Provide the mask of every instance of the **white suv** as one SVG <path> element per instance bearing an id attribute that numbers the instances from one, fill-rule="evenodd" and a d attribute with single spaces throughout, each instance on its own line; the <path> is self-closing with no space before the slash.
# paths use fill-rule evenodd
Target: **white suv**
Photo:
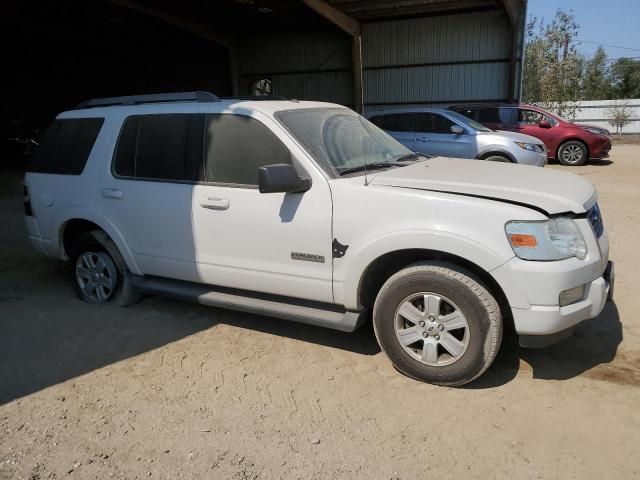
<path id="1" fill-rule="evenodd" d="M 534 167 L 423 157 L 412 152 L 348 108 L 333 104 L 276 100 L 221 100 L 209 93 L 197 92 L 92 100 L 58 116 L 46 134 L 25 178 L 26 225 L 33 247 L 47 255 L 70 261 L 73 283 L 81 300 L 94 303 L 130 304 L 142 293 L 161 293 L 202 303 L 350 331 L 359 327 L 371 311 L 377 339 L 396 367 L 407 375 L 436 384 L 459 385 L 475 379 L 490 366 L 501 343 L 503 328 L 514 326 L 524 346 L 541 346 L 566 336 L 578 322 L 599 315 L 612 291 L 613 271 L 593 185 L 581 177 Z"/>

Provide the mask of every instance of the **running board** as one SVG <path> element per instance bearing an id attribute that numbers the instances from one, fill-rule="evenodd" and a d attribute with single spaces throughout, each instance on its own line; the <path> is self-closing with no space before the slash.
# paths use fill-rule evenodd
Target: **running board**
<path id="1" fill-rule="evenodd" d="M 345 311 L 345 309 L 335 305 L 292 298 L 201 284 L 177 280 L 154 277 L 131 276 L 131 282 L 134 289 L 144 293 L 167 296 L 194 302 L 205 305 L 272 317 L 348 332 L 356 330 L 366 320 L 366 314 L 362 312 Z"/>

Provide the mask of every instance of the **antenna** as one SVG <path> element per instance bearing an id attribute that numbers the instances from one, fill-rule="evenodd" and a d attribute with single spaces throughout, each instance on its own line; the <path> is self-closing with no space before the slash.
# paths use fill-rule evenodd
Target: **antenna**
<path id="1" fill-rule="evenodd" d="M 362 130 L 362 148 L 364 163 L 364 185 L 368 187 L 367 164 L 367 154 L 365 148 L 365 136 L 364 134 L 365 130 L 365 126 L 363 121 L 364 119 L 361 115 L 357 114 Z"/>

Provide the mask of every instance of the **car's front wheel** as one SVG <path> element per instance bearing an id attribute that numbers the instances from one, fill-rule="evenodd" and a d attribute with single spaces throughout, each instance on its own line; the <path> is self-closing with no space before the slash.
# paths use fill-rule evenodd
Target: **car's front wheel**
<path id="1" fill-rule="evenodd" d="M 373 316 L 374 327 L 378 341 L 397 369 L 409 376 L 429 383 L 454 386 L 470 382 L 480 376 L 493 362 L 502 339 L 502 319 L 497 302 L 488 290 L 463 269 L 448 263 L 433 262 L 413 265 L 391 276 L 381 289 L 375 302 Z"/>
<path id="2" fill-rule="evenodd" d="M 558 159 L 561 164 L 568 166 L 578 166 L 582 165 L 586 162 L 588 154 L 586 146 L 581 141 L 568 141 L 561 145 L 558 151 Z"/>

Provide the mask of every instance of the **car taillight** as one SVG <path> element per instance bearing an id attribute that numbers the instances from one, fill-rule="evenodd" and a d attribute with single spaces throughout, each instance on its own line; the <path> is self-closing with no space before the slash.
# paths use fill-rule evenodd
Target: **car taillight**
<path id="1" fill-rule="evenodd" d="M 27 216 L 33 216 L 33 213 L 30 200 L 29 190 L 27 185 L 23 185 L 24 207 L 26 217 Z"/>

